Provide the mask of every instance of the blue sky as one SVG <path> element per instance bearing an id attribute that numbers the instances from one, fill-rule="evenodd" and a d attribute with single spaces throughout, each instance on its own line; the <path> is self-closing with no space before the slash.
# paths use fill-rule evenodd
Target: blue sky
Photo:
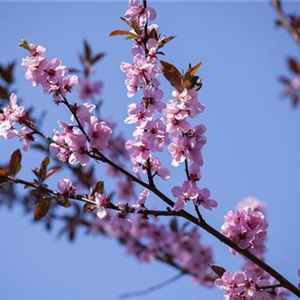
<path id="1" fill-rule="evenodd" d="M 288 72 L 286 61 L 287 56 L 299 57 L 299 49 L 285 31 L 274 26 L 275 14 L 269 3 L 236 3 L 223 1 L 194 3 L 154 2 L 158 15 L 157 22 L 162 33 L 178 36 L 163 50 L 166 54 L 165 60 L 174 63 L 180 70 L 190 63 L 204 62 L 200 70 L 203 85 L 199 98 L 206 106 L 206 111 L 195 121 L 206 125 L 208 142 L 204 150 L 203 186 L 208 187 L 220 206 L 212 212 L 204 212 L 205 218 L 218 229 L 223 224 L 223 216 L 245 196 L 253 195 L 266 202 L 269 224 L 266 260 L 297 285 L 297 272 L 300 262 L 299 224 L 300 196 L 300 126 L 299 109 L 293 110 L 288 101 L 281 98 L 282 87 L 277 77 Z M 55 231 L 50 234 L 19 209 L 11 211 L 0 207 L 0 298 L 4 300 L 70 300 L 117 299 L 118 295 L 125 292 L 143 289 L 175 275 L 174 270 L 158 263 L 140 265 L 112 240 L 83 234 L 71 245 L 65 238 L 57 239 Z M 47 109 L 48 114 L 44 123 L 44 131 L 50 134 L 58 119 L 68 120 L 67 111 L 55 108 L 50 98 L 41 94 L 39 88 L 34 88 L 26 81 L 20 63 L 26 52 L 17 45 L 20 37 L 47 48 L 47 57 L 59 57 L 66 66 L 78 66 L 77 53 L 82 50 L 82 39 L 87 39 L 96 51 L 104 51 L 108 54 L 98 67 L 98 77 L 105 82 L 103 114 L 115 118 L 129 139 L 133 127 L 123 125 L 129 101 L 126 96 L 125 77 L 118 67 L 122 61 L 131 62 L 131 43 L 121 38 L 106 38 L 112 30 L 125 28 L 119 18 L 126 9 L 126 1 L 110 3 L 0 3 L 1 18 L 0 23 L 0 63 L 17 60 L 17 88 L 26 105 L 35 105 L 37 112 Z M 201 288 L 191 282 L 191 278 L 186 277 L 169 287 L 144 297 L 145 300 L 158 299 L 221 299 L 222 295 L 220 291 Z M 216 263 L 232 271 L 236 271 L 243 260 L 230 254 L 227 247 L 219 243 L 203 232 L 204 241 L 213 245 Z M 0 140 L 1 164 L 8 159 L 11 152 L 20 146 L 18 142 Z M 26 153 L 21 176 L 28 179 L 30 169 L 39 162 L 35 153 Z M 168 194 L 172 186 L 183 181 L 183 169 L 176 169 L 172 181 L 161 186 Z M 291 12 L 300 12 L 300 3 L 285 3 L 284 8 Z M 172 90 L 162 79 L 166 102 Z"/>

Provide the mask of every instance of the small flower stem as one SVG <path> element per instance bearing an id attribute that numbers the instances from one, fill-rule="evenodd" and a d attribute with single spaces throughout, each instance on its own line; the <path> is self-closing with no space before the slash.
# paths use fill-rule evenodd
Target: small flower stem
<path id="1" fill-rule="evenodd" d="M 144 296 L 155 291 L 163 288 L 173 283 L 183 277 L 186 273 L 182 272 L 156 285 L 154 285 L 144 290 L 139 291 L 135 292 L 131 292 L 125 293 L 119 296 L 120 299 L 130 298 L 133 297 Z"/>
<path id="2" fill-rule="evenodd" d="M 78 126 L 81 131 L 85 136 L 88 142 L 90 143 L 90 139 L 86 132 L 85 131 L 78 118 L 76 113 L 72 108 L 67 99 L 67 98 L 62 95 L 61 95 L 63 99 L 63 102 L 68 108 L 74 117 Z"/>

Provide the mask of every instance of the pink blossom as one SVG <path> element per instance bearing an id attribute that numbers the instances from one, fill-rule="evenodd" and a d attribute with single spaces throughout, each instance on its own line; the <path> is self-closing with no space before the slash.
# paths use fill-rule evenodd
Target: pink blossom
<path id="1" fill-rule="evenodd" d="M 170 145 L 169 144 L 168 150 L 172 157 L 172 165 L 176 167 L 180 165 L 178 164 L 181 163 L 185 161 L 185 159 L 187 159 L 186 147 L 184 138 L 181 136 L 177 136 Z"/>
<path id="2" fill-rule="evenodd" d="M 70 195 L 74 194 L 76 191 L 76 190 L 73 186 L 71 181 L 68 179 L 63 179 L 58 182 L 57 187 L 60 192 L 63 196 L 67 198 Z"/>
<path id="3" fill-rule="evenodd" d="M 130 156 L 132 160 L 132 162 L 143 163 L 150 157 L 149 146 L 149 142 L 145 139 L 144 139 L 140 141 L 135 141 L 131 140 L 127 141 L 125 145 L 126 149 L 130 151 L 131 155 Z"/>
<path id="4" fill-rule="evenodd" d="M 107 147 L 108 146 L 110 137 L 112 133 L 112 129 L 104 122 L 100 122 L 96 117 L 92 116 L 90 120 L 90 126 L 88 131 L 88 135 L 90 139 L 90 147 L 96 149 L 100 151 L 104 151 Z"/>
<path id="5" fill-rule="evenodd" d="M 130 180 L 119 180 L 118 185 L 118 198 L 123 199 L 129 201 L 133 198 L 134 194 L 134 186 L 132 181 Z"/>
<path id="6" fill-rule="evenodd" d="M 135 103 L 133 103 L 128 106 L 127 111 L 129 115 L 130 116 L 126 118 L 124 122 L 128 124 L 131 124 L 136 123 L 137 126 L 144 127 L 147 123 L 148 121 L 152 119 L 152 114 L 150 114 L 142 105 L 138 105 Z"/>
<path id="7" fill-rule="evenodd" d="M 210 193 L 209 189 L 205 188 L 201 189 L 200 188 L 198 195 L 196 199 L 194 199 L 194 204 L 198 206 L 198 205 L 202 205 L 205 209 L 213 210 L 211 209 L 217 207 L 218 203 L 214 200 L 208 198 L 210 198 Z"/>
<path id="8" fill-rule="evenodd" d="M 222 233 L 231 240 L 238 244 L 240 248 L 249 250 L 251 252 L 256 255 L 262 256 L 264 252 L 265 247 L 264 246 L 266 234 L 266 230 L 268 225 L 262 212 L 254 211 L 249 207 L 245 207 L 247 208 L 235 211 L 229 211 L 225 217 L 225 222 L 222 226 Z M 229 250 L 235 254 L 236 252 L 232 249 Z"/>
<path id="9" fill-rule="evenodd" d="M 160 160 L 156 157 L 152 157 L 150 161 L 151 169 L 152 172 L 157 175 L 164 180 L 169 180 L 170 178 L 170 171 L 166 168 L 162 168 Z"/>
<path id="10" fill-rule="evenodd" d="M 142 88 L 144 84 L 152 83 L 157 88 L 158 83 L 155 77 L 160 73 L 160 69 L 158 68 L 157 63 L 153 63 L 152 61 L 148 61 L 142 54 L 136 54 L 133 59 L 133 65 L 126 63 L 122 63 L 120 67 L 123 72 L 127 73 L 127 76 L 125 82 L 128 92 L 126 96 L 131 97 L 135 94 L 137 90 Z"/>
<path id="11" fill-rule="evenodd" d="M 142 90 L 143 92 L 143 96 L 142 103 L 145 107 L 147 111 L 149 111 L 151 115 L 153 114 L 156 109 L 158 112 L 162 112 L 162 111 L 166 106 L 161 100 L 163 97 L 163 92 L 161 89 L 157 88 L 153 88 L 149 86 L 144 86 Z"/>
<path id="12" fill-rule="evenodd" d="M 144 9 L 140 1 L 141 0 L 130 0 L 129 3 L 129 8 L 125 13 L 124 17 L 128 22 L 137 21 L 140 27 L 144 27 L 146 24 L 148 20 L 154 20 L 156 17 L 156 13 L 154 9 L 150 7 L 148 7 Z"/>
<path id="13" fill-rule="evenodd" d="M 197 197 L 199 192 L 197 188 L 194 186 L 188 181 L 184 181 L 182 188 L 177 186 L 172 188 L 172 193 L 174 197 L 178 198 L 174 206 L 174 210 L 177 211 L 178 211 L 182 210 L 187 202 L 196 198 Z"/>
<path id="14" fill-rule="evenodd" d="M 25 126 L 19 133 L 15 126 L 17 123 L 21 123 L 22 121 L 25 117 L 25 110 L 23 106 L 18 106 L 17 102 L 18 100 L 16 94 L 12 93 L 10 97 L 10 101 L 9 105 L 2 110 L 0 110 L 0 137 L 2 137 L 6 139 L 10 139 L 16 136 L 22 137 L 22 141 L 23 140 L 25 141 L 24 137 L 25 139 L 24 133 L 28 134 L 29 133 L 28 129 L 25 129 Z M 27 141 L 26 146 L 24 146 L 24 150 L 29 148 L 28 138 Z M 31 135 L 31 139 L 32 141 L 32 137 Z"/>
<path id="15" fill-rule="evenodd" d="M 20 141 L 23 141 L 24 145 L 23 144 L 23 149 L 24 151 L 28 151 L 30 148 L 31 143 L 34 141 L 33 133 L 31 129 L 29 127 L 25 126 L 24 127 L 23 126 L 19 132 L 18 131 L 18 136 Z"/>
<path id="16" fill-rule="evenodd" d="M 95 201 L 97 206 L 96 211 L 97 216 L 101 219 L 106 217 L 107 216 L 107 212 L 106 208 L 109 203 L 109 199 L 106 195 L 98 193 L 95 193 Z"/>
<path id="17" fill-rule="evenodd" d="M 31 44 L 29 50 L 30 54 L 22 61 L 22 66 L 25 71 L 25 78 L 29 81 L 33 82 L 33 86 L 42 85 L 43 89 L 43 93 L 48 94 L 53 94 L 54 100 L 57 103 L 61 102 L 60 93 L 64 98 L 68 92 L 71 92 L 72 87 L 78 83 L 78 78 L 74 75 L 68 75 L 69 73 L 68 69 L 62 65 L 60 60 L 57 58 L 48 61 L 45 56 L 45 48 L 40 46 L 36 46 Z"/>
<path id="18" fill-rule="evenodd" d="M 225 290 L 225 295 L 224 300 L 235 300 L 239 299 L 252 300 L 269 300 L 274 299 L 273 288 L 260 288 L 263 287 L 270 286 L 271 282 L 267 279 L 262 278 L 257 276 L 254 272 L 250 270 L 244 271 L 238 271 L 233 274 L 228 271 L 225 272 L 221 278 L 215 281 L 215 285 L 220 289 Z"/>
<path id="19" fill-rule="evenodd" d="M 149 197 L 149 193 L 150 194 L 148 189 L 144 189 L 140 194 L 140 195 L 136 203 L 136 204 L 133 205 L 133 207 L 135 210 L 135 212 L 137 212 L 143 208 L 147 198 Z"/>
<path id="20" fill-rule="evenodd" d="M 89 99 L 93 99 L 94 101 L 95 95 L 96 94 L 101 94 L 101 90 L 103 86 L 102 82 L 85 79 L 79 79 L 78 92 L 78 96 L 81 100 L 85 101 Z"/>
<path id="21" fill-rule="evenodd" d="M 163 118 L 159 118 L 158 120 L 152 121 L 147 122 L 144 127 L 141 127 L 137 128 L 133 135 L 135 138 L 139 138 L 148 140 L 150 150 L 153 152 L 162 152 L 164 146 L 170 143 L 169 137 L 167 132 L 166 131 L 166 126 L 165 126 Z"/>

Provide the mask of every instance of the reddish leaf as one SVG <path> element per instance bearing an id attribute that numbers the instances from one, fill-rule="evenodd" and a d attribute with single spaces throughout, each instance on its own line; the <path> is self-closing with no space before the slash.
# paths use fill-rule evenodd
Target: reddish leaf
<path id="1" fill-rule="evenodd" d="M 293 59 L 289 59 L 288 64 L 289 62 L 289 66 L 292 71 L 297 74 L 300 73 L 300 69 L 298 63 Z"/>
<path id="2" fill-rule="evenodd" d="M 45 180 L 49 178 L 49 177 L 53 175 L 60 170 L 62 169 L 60 167 L 56 167 L 48 171 L 46 175 L 45 176 Z"/>
<path id="3" fill-rule="evenodd" d="M 116 30 L 112 32 L 111 32 L 108 37 L 110 37 L 122 35 L 136 35 L 134 36 L 138 37 L 137 35 L 129 31 L 121 30 Z"/>
<path id="4" fill-rule="evenodd" d="M 98 61 L 102 59 L 105 55 L 105 53 L 100 53 L 98 54 L 92 59 L 91 63 L 94 64 Z"/>

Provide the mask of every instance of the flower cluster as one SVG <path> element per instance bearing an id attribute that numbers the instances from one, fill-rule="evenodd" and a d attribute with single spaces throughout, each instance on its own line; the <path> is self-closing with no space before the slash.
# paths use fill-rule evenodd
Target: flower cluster
<path id="1" fill-rule="evenodd" d="M 30 128 L 25 125 L 18 131 L 15 126 L 17 123 L 22 124 L 25 119 L 26 114 L 23 106 L 18 106 L 18 100 L 16 94 L 12 93 L 10 97 L 10 101 L 9 105 L 0 111 L 0 136 L 6 139 L 10 139 L 14 137 L 19 137 L 20 141 L 23 141 L 24 145 L 22 149 L 26 151 L 29 150 L 31 142 L 34 140 L 32 132 Z"/>
<path id="2" fill-rule="evenodd" d="M 129 8 L 125 13 L 124 18 L 129 22 L 136 21 L 140 27 L 144 27 L 146 24 L 148 20 L 154 20 L 156 17 L 156 11 L 152 8 L 151 7 L 143 8 L 143 7 L 140 0 L 129 0 Z"/>
<path id="3" fill-rule="evenodd" d="M 200 233 L 194 229 L 190 230 L 184 226 L 180 227 L 174 219 L 169 226 L 163 225 L 158 223 L 157 218 L 149 219 L 141 215 L 137 216 L 133 219 L 130 227 L 126 226 L 121 226 L 112 228 L 111 223 L 111 218 L 116 218 L 108 212 L 105 218 L 95 218 L 92 227 L 94 232 L 103 231 L 110 236 L 116 237 L 122 240 L 126 247 L 129 254 L 136 256 L 140 262 L 147 262 L 151 261 L 157 257 L 167 255 L 177 263 L 181 267 L 190 272 L 198 283 L 207 286 L 212 286 L 213 283 L 210 279 L 208 266 L 213 263 L 212 252 L 212 248 L 202 244 Z"/>
<path id="4" fill-rule="evenodd" d="M 209 199 L 210 195 L 210 191 L 206 188 L 200 190 L 197 186 L 197 181 L 201 179 L 200 168 L 203 164 L 203 161 L 201 151 L 206 142 L 206 138 L 204 135 L 206 129 L 204 125 L 198 125 L 192 128 L 188 120 L 189 117 L 193 118 L 199 114 L 204 110 L 204 105 L 198 101 L 197 91 L 193 89 L 185 89 L 181 92 L 175 91 L 172 93 L 173 99 L 169 100 L 167 106 L 163 111 L 167 121 L 166 130 L 173 138 L 173 140 L 169 146 L 168 150 L 172 157 L 172 165 L 176 167 L 181 163 L 186 162 L 187 181 L 184 182 L 182 187 L 174 187 L 172 190 L 173 196 L 178 199 L 173 208 L 177 211 L 183 209 L 187 201 L 193 200 L 195 205 L 201 205 L 205 208 L 210 210 L 218 205 L 215 200 Z"/>
<path id="5" fill-rule="evenodd" d="M 83 167 L 89 162 L 90 158 L 89 152 L 102 152 L 107 148 L 112 131 L 112 130 L 106 123 L 101 121 L 91 113 L 95 107 L 94 105 L 83 104 L 83 105 L 72 107 L 82 127 L 87 126 L 87 137 L 81 130 L 81 129 L 71 124 L 67 124 L 61 121 L 57 121 L 61 127 L 61 131 L 54 129 L 54 134 L 53 139 L 55 143 L 50 143 L 50 149 L 51 153 L 56 154 L 59 160 L 64 162 L 67 161 L 71 164 L 80 163 Z M 87 145 L 87 139 L 89 139 L 89 145 Z M 74 121 L 74 117 L 72 115 L 72 121 Z"/>
<path id="6" fill-rule="evenodd" d="M 266 237 L 268 224 L 266 221 L 264 213 L 264 206 L 255 199 L 251 197 L 244 200 L 242 204 L 241 203 L 236 211 L 229 211 L 225 217 L 225 222 L 221 228 L 223 234 L 231 240 L 235 242 L 241 249 L 246 249 L 256 255 L 262 256 L 266 247 L 264 246 Z M 235 254 L 236 252 L 231 248 L 231 252 Z"/>
<path id="7" fill-rule="evenodd" d="M 33 86 L 41 85 L 43 89 L 43 93 L 48 94 L 53 94 L 54 100 L 58 103 L 62 100 L 61 97 L 66 97 L 67 93 L 71 92 L 73 86 L 77 84 L 78 80 L 77 76 L 73 75 L 69 75 L 69 71 L 66 66 L 62 65 L 60 60 L 57 57 L 49 61 L 46 57 L 45 53 L 46 49 L 44 47 L 31 44 L 26 43 L 28 42 L 23 42 L 26 48 L 29 52 L 29 54 L 26 58 L 22 60 L 22 66 L 25 71 L 25 78 L 33 83 Z"/>
<path id="8" fill-rule="evenodd" d="M 155 113 L 163 110 L 165 106 L 161 101 L 163 96 L 163 92 L 159 87 L 159 82 L 157 77 L 161 72 L 156 54 L 157 48 L 159 41 L 153 38 L 149 38 L 146 42 L 138 42 L 144 40 L 144 36 L 145 28 L 141 28 L 141 32 L 136 44 L 133 48 L 133 64 L 125 63 L 121 63 L 121 70 L 126 73 L 126 78 L 125 83 L 128 91 L 127 96 L 130 97 L 134 96 L 139 89 L 143 95 L 140 104 L 133 103 L 128 106 L 128 116 L 124 122 L 128 124 L 136 124 L 136 129 L 133 134 L 134 139 L 126 142 L 126 148 L 129 152 L 134 172 L 139 176 L 139 170 L 151 176 L 158 176 L 165 180 L 169 179 L 170 173 L 168 169 L 162 167 L 159 158 L 153 156 L 152 152 L 162 152 L 165 145 L 170 143 L 165 123 L 163 118 L 155 118 Z M 129 10 L 125 14 L 125 19 L 129 21 L 138 21 L 139 26 L 145 25 L 148 20 L 153 20 L 155 16 L 153 8 L 142 8 L 140 1 L 131 1 Z M 158 25 L 152 25 L 147 27 L 148 32 L 155 31 L 158 37 Z"/>
<path id="9" fill-rule="evenodd" d="M 272 285 L 271 280 L 267 279 L 262 276 L 258 276 L 253 270 L 247 270 L 243 271 L 238 271 L 233 273 L 226 271 L 221 278 L 216 280 L 215 283 L 217 287 L 225 291 L 225 295 L 224 300 L 267 300 L 276 299 L 276 294 L 273 288 L 266 288 Z"/>
<path id="10" fill-rule="evenodd" d="M 77 93 L 79 98 L 83 101 L 86 101 L 90 99 L 94 100 L 96 94 L 100 94 L 103 86 L 102 82 L 98 81 L 88 80 L 90 79 L 83 79 L 83 78 L 78 80 L 78 89 Z"/>

